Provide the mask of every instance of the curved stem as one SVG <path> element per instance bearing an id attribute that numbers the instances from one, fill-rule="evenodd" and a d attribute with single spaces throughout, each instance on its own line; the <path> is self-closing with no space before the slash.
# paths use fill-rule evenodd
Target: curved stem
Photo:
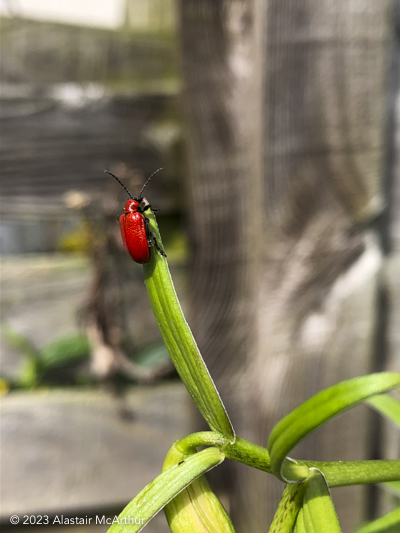
<path id="1" fill-rule="evenodd" d="M 309 468 L 316 468 L 324 474 L 329 487 L 336 487 L 361 484 L 376 483 L 391 481 L 400 481 L 400 460 L 381 460 L 359 461 L 321 462 L 296 460 L 296 463 L 301 466 L 303 465 Z"/>

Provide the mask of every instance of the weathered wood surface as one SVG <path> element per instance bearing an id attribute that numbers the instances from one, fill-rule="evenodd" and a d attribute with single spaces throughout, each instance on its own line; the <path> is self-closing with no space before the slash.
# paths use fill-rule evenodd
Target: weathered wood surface
<path id="1" fill-rule="evenodd" d="M 389 244 L 385 270 L 385 278 L 389 309 L 389 319 L 387 335 L 387 367 L 392 370 L 398 370 L 400 367 L 400 330 L 399 326 L 400 322 L 400 56 L 397 56 L 397 72 L 395 72 L 397 84 L 396 91 L 396 95 L 394 99 L 395 106 L 394 107 L 392 151 L 393 156 L 389 160 L 389 166 L 388 171 L 391 185 L 390 190 L 391 194 L 390 201 L 389 226 L 387 231 Z M 400 33 L 398 38 L 396 51 L 400 51 Z M 398 12 L 400 17 L 400 1 L 398 4 Z"/>
<path id="2" fill-rule="evenodd" d="M 112 508 L 119 511 L 149 482 L 160 473 L 164 458 L 173 441 L 188 433 L 189 418 L 188 401 L 189 397 L 182 384 L 172 384 L 149 388 L 134 388 L 124 397 L 116 398 L 103 391 L 71 391 L 24 393 L 12 394 L 2 399 L 1 436 L 1 479 L 2 493 L 1 520 L 9 520 L 10 515 L 75 513 L 79 516 L 95 511 L 104 512 Z M 169 531 L 166 525 L 157 531 Z"/>
<path id="3" fill-rule="evenodd" d="M 387 252 L 382 279 L 381 299 L 383 303 L 382 308 L 383 313 L 382 320 L 384 329 L 381 343 L 384 367 L 389 370 L 399 371 L 400 367 L 400 222 L 400 54 L 400 33 L 398 33 L 393 64 L 394 70 L 393 74 L 394 108 L 393 117 L 390 117 L 389 124 L 393 138 L 388 140 L 388 166 L 387 170 L 391 193 L 388 203 L 390 207 L 387 218 L 389 224 L 386 229 L 387 243 Z M 400 433 L 390 422 L 384 421 L 382 425 L 382 444 L 380 452 L 384 458 L 400 458 Z M 393 501 L 381 490 L 380 497 L 380 511 L 381 515 L 393 509 Z M 397 2 L 398 21 L 400 21 L 400 2 Z"/>
<path id="4" fill-rule="evenodd" d="M 191 228 L 193 240 L 193 272 L 194 332 L 239 435 L 265 445 L 273 424 L 295 406 L 326 385 L 369 372 L 375 365 L 375 333 L 378 325 L 376 299 L 382 256 L 378 237 L 370 226 L 386 204 L 383 188 L 386 63 L 390 39 L 391 1 L 363 0 L 356 3 L 306 0 L 226 3 L 208 0 L 180 2 L 181 53 L 183 58 L 185 111 L 190 130 L 189 147 L 191 170 Z M 226 464 L 214 474 L 226 473 L 220 483 L 228 494 L 231 512 L 238 531 L 262 532 L 271 520 L 282 488 L 268 478 L 238 465 Z M 368 458 L 368 426 L 365 409 L 357 408 L 310 437 L 291 454 L 295 457 L 331 460 Z M 334 496 L 344 531 L 351 531 L 360 520 L 367 505 L 362 487 L 335 489 Z"/>

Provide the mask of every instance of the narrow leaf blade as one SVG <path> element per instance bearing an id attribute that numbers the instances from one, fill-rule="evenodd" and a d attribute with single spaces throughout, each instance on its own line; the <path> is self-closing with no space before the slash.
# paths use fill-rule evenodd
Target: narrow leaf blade
<path id="1" fill-rule="evenodd" d="M 336 415 L 370 397 L 400 386 L 400 374 L 387 372 L 374 374 L 351 379 L 332 386 L 316 394 L 295 409 L 274 426 L 269 438 L 268 447 L 270 454 L 272 472 L 280 477 L 282 473 L 282 464 L 289 451 L 307 435 Z M 297 481 L 286 479 L 286 481 Z"/>
<path id="2" fill-rule="evenodd" d="M 118 523 L 117 521 L 109 528 L 108 533 L 126 533 L 127 528 L 129 528 L 129 533 L 137 533 L 168 503 L 194 480 L 222 462 L 225 456 L 218 448 L 211 447 L 193 455 L 166 470 L 145 487 L 124 509 L 118 517 Z"/>
<path id="3" fill-rule="evenodd" d="M 357 529 L 356 533 L 394 533 L 400 530 L 400 507 L 389 513 Z"/>
<path id="4" fill-rule="evenodd" d="M 173 362 L 190 395 L 211 429 L 219 432 L 231 442 L 235 441 L 235 434 L 227 413 L 213 381 L 199 351 L 194 338 L 184 316 L 173 285 L 166 260 L 153 248 L 150 262 L 144 265 L 145 282 L 152 308 L 158 325 Z M 153 213 L 148 213 L 148 217 L 150 221 L 150 229 L 156 236 L 157 240 L 161 245 L 161 239 Z"/>
<path id="5" fill-rule="evenodd" d="M 366 403 L 372 407 L 378 412 L 395 424 L 400 428 L 400 401 L 387 394 L 381 394 L 379 395 L 373 396 L 367 399 L 365 403 Z"/>
<path id="6" fill-rule="evenodd" d="M 304 528 L 307 533 L 340 533 L 341 529 L 339 523 L 327 484 L 321 472 L 311 467 L 303 502 L 303 516 Z"/>
<path id="7" fill-rule="evenodd" d="M 304 523 L 304 511 L 303 507 L 301 507 L 297 516 L 296 521 L 294 525 L 293 532 L 296 533 L 306 533 L 306 531 Z"/>
<path id="8" fill-rule="evenodd" d="M 290 533 L 295 522 L 302 505 L 305 491 L 306 490 L 307 482 L 304 482 L 296 484 L 288 484 L 285 488 L 277 510 L 268 533 Z"/>
<path id="9" fill-rule="evenodd" d="M 391 494 L 397 498 L 400 498 L 400 462 L 399 460 L 398 475 L 398 481 L 392 481 L 381 483 L 380 486 L 381 488 Z"/>

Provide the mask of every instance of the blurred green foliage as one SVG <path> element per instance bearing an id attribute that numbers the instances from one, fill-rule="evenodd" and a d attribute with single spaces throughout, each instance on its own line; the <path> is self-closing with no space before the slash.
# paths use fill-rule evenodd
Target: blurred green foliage
<path id="1" fill-rule="evenodd" d="M 9 325 L 3 324 L 2 329 L 3 337 L 7 344 L 20 353 L 23 357 L 17 378 L 4 375 L 0 375 L 0 392 L 5 393 L 10 390 L 21 389 L 33 389 L 45 386 L 75 385 L 79 386 L 94 384 L 95 378 L 90 374 L 88 364 L 90 359 L 91 347 L 87 337 L 81 334 L 65 336 L 51 342 L 39 350 L 25 337 L 14 330 Z M 155 368 L 169 358 L 169 353 L 164 343 L 157 343 L 137 351 L 131 338 L 125 338 L 122 344 L 122 348 L 125 352 L 137 365 L 149 368 Z M 118 384 L 122 380 L 117 378 Z"/>

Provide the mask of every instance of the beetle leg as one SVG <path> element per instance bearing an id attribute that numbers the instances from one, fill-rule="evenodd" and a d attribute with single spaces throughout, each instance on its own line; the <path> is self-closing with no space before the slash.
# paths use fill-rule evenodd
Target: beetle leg
<path id="1" fill-rule="evenodd" d="M 154 246 L 162 256 L 167 257 L 167 256 L 163 250 L 158 246 L 155 234 L 154 233 L 149 231 L 149 220 L 145 215 L 144 217 L 146 226 L 146 230 L 147 240 L 149 248 L 153 247 Z"/>
<path id="2" fill-rule="evenodd" d="M 158 251 L 162 256 L 167 257 L 167 256 L 163 250 L 158 246 L 157 242 L 156 237 L 153 232 L 149 232 L 149 235 L 152 240 L 153 238 L 154 244 L 152 242 L 151 246 L 155 246 Z"/>
<path id="3" fill-rule="evenodd" d="M 156 237 L 153 232 L 149 230 L 149 219 L 143 215 L 144 221 L 146 225 L 147 245 L 148 243 L 150 249 L 154 246 L 155 246 L 162 256 L 167 257 L 167 254 L 158 246 Z"/>
<path id="4" fill-rule="evenodd" d="M 142 213 L 149 209 L 150 209 L 154 212 L 158 212 L 160 210 L 156 208 L 152 208 L 150 204 L 146 205 L 141 211 Z"/>
<path id="5" fill-rule="evenodd" d="M 151 239 L 149 227 L 149 219 L 145 216 L 143 216 L 145 221 L 146 235 L 148 246 L 151 247 L 153 246 L 153 243 Z"/>

